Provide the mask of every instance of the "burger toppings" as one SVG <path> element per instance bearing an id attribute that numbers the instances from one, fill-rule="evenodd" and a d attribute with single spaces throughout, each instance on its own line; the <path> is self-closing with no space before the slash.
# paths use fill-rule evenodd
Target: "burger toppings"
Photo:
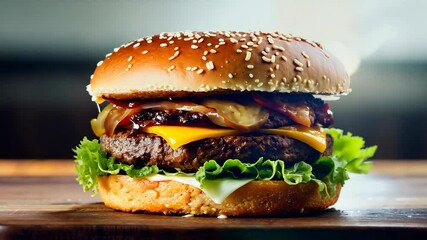
<path id="1" fill-rule="evenodd" d="M 236 130 L 236 133 L 242 134 L 257 131 L 266 127 L 275 128 L 293 125 L 311 127 L 316 126 L 315 124 L 326 127 L 332 123 L 332 113 L 328 110 L 329 106 L 318 99 L 314 99 L 311 95 L 293 94 L 288 94 L 287 98 L 276 96 L 270 100 L 260 94 L 253 94 L 252 99 L 242 95 L 240 102 L 223 99 L 212 98 L 190 101 L 127 102 L 114 100 L 110 100 L 111 103 L 101 112 L 96 120 L 92 120 L 92 126 L 96 135 L 100 136 L 105 133 L 108 137 L 113 134 L 117 127 L 128 129 L 132 129 L 132 133 L 143 132 L 147 132 L 147 127 L 159 125 L 178 126 L 191 126 L 217 128 L 230 128 Z"/>

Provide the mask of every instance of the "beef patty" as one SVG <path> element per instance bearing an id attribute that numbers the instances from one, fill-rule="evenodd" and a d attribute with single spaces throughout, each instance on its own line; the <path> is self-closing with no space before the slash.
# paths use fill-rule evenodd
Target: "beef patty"
<path id="1" fill-rule="evenodd" d="M 167 169 L 179 168 L 184 171 L 195 171 L 207 161 L 213 159 L 221 164 L 228 159 L 239 159 L 243 162 L 252 163 L 256 161 L 261 157 L 265 159 L 277 160 L 278 159 L 284 160 L 288 164 L 292 164 L 296 162 L 303 161 L 310 163 L 318 159 L 321 155 L 326 156 L 332 154 L 332 138 L 327 134 L 327 150 L 322 154 L 317 151 L 306 144 L 297 140 L 285 136 L 275 135 L 251 135 L 231 136 L 203 139 L 182 146 L 174 151 L 163 138 L 153 134 L 143 133 L 131 134 L 129 130 L 117 132 L 110 137 L 105 135 L 101 136 L 100 140 L 102 148 L 119 161 L 128 164 L 134 164 L 138 166 L 151 165 L 158 165 L 160 168 Z"/>

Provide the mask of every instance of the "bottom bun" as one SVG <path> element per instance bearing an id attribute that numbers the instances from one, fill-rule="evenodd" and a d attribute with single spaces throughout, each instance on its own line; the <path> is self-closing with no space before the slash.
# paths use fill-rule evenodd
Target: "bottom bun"
<path id="1" fill-rule="evenodd" d="M 313 182 L 289 185 L 282 181 L 253 181 L 240 188 L 227 197 L 221 204 L 216 204 L 201 190 L 193 186 L 174 181 L 151 181 L 144 178 L 135 179 L 125 175 L 112 175 L 108 176 L 100 176 L 98 185 L 101 198 L 107 207 L 127 212 L 141 212 L 183 215 L 185 214 L 219 216 L 219 215 L 234 216 L 279 216 L 299 214 L 305 212 L 313 212 L 323 210 L 337 202 L 341 187 L 338 187 L 335 195 L 330 198 L 326 197 L 322 198 L 319 192 L 317 184 Z"/>

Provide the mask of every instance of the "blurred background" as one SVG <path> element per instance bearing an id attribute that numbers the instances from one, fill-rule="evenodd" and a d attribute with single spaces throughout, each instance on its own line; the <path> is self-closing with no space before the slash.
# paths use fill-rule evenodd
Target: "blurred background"
<path id="1" fill-rule="evenodd" d="M 90 129 L 89 120 L 97 115 L 97 108 L 85 90 L 97 62 L 115 47 L 140 37 L 167 31 L 196 30 L 253 30 L 289 32 L 322 42 L 331 51 L 341 58 L 352 75 L 352 93 L 331 104 L 335 115 L 335 126 L 365 137 L 367 145 L 378 144 L 377 159 L 427 159 L 427 54 L 427 33 L 425 12 L 427 1 L 407 0 L 349 0 L 300 1 L 294 0 L 233 1 L 225 0 L 195 1 L 150 0 L 130 1 L 95 1 L 0 0 L 0 158 L 73 158 L 71 150 L 83 136 L 94 137 Z"/>

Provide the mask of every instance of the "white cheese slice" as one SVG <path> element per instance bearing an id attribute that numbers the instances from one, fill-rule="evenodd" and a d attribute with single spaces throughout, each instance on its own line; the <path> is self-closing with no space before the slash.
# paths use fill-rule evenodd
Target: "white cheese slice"
<path id="1" fill-rule="evenodd" d="M 182 176 L 184 175 L 176 176 L 168 176 L 159 174 L 155 174 L 147 177 L 146 178 L 151 181 L 175 181 L 190 185 L 200 189 L 216 203 L 220 204 L 232 193 L 249 182 L 254 181 L 251 179 L 229 179 L 207 180 L 203 180 L 203 189 L 201 186 L 200 182 L 197 181 L 194 176 Z"/>

